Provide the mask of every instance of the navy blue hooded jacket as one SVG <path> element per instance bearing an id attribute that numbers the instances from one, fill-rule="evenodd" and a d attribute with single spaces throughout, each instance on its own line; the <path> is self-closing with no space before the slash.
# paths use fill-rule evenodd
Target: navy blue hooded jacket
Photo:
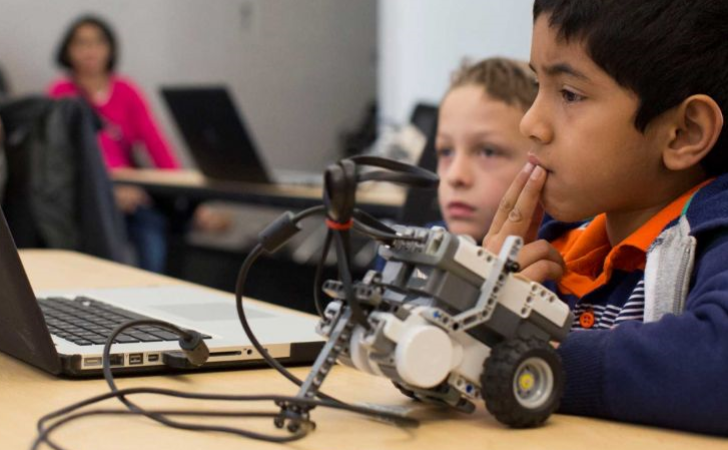
<path id="1" fill-rule="evenodd" d="M 723 175 L 700 189 L 692 198 L 680 218 L 673 220 L 653 243 L 647 254 L 646 269 L 614 274 L 607 285 L 588 295 L 588 302 L 593 311 L 602 312 L 605 327 L 573 331 L 558 349 L 566 372 L 566 388 L 559 412 L 599 417 L 712 434 L 728 435 L 728 175 Z M 541 237 L 552 241 L 575 226 L 551 221 L 541 229 Z M 578 328 L 578 313 L 582 299 L 563 298 L 576 310 Z"/>

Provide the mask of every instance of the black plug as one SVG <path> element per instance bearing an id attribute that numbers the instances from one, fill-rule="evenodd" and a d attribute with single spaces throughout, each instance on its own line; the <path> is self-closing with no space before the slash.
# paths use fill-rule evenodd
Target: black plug
<path id="1" fill-rule="evenodd" d="M 209 350 L 201 334 L 192 330 L 185 330 L 188 335 L 188 338 L 183 337 L 178 340 L 179 344 L 189 365 L 184 364 L 184 368 L 195 367 L 200 367 L 206 362 L 209 357 Z M 174 366 L 180 366 L 179 362 L 170 365 Z M 167 352 L 173 354 L 169 356 L 174 356 L 174 352 Z"/>
<path id="2" fill-rule="evenodd" d="M 267 253 L 274 253 L 285 244 L 297 233 L 301 230 L 294 221 L 294 214 L 288 211 L 280 216 L 259 233 L 258 237 L 261 245 Z"/>

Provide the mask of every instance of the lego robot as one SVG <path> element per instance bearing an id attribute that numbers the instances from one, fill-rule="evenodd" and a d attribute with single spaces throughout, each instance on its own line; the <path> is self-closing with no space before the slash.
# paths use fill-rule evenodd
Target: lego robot
<path id="1" fill-rule="evenodd" d="M 564 378 L 560 360 L 551 342 L 563 341 L 569 331 L 573 316 L 568 307 L 546 288 L 519 275 L 516 258 L 523 241 L 517 237 L 508 237 L 499 255 L 492 254 L 467 237 L 450 234 L 443 228 L 423 228 L 395 226 L 398 238 L 380 247 L 380 255 L 387 261 L 382 271 L 369 271 L 362 281 L 353 284 L 355 302 L 348 302 L 344 284 L 339 281 L 326 281 L 324 291 L 331 299 L 316 331 L 329 339 L 299 392 L 301 398 L 313 398 L 335 361 L 373 375 L 389 378 L 402 393 L 416 400 L 448 405 L 464 412 L 473 412 L 476 401 L 484 400 L 487 408 L 500 422 L 515 428 L 534 427 L 544 422 L 558 406 L 563 390 Z"/>

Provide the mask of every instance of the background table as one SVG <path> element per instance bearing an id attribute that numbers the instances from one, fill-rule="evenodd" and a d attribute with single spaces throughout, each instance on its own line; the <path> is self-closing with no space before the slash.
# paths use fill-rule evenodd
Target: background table
<path id="1" fill-rule="evenodd" d="M 217 200 L 298 209 L 302 209 L 322 204 L 322 187 L 306 185 L 260 184 L 218 181 L 205 178 L 200 172 L 193 170 L 179 170 L 123 169 L 112 172 L 112 179 L 117 184 L 133 185 L 143 188 L 152 195 L 178 197 L 188 197 L 193 200 Z M 357 194 L 357 205 L 371 214 L 382 217 L 395 217 L 405 200 L 406 192 L 404 188 L 388 183 L 376 183 L 368 182 L 362 184 Z"/>

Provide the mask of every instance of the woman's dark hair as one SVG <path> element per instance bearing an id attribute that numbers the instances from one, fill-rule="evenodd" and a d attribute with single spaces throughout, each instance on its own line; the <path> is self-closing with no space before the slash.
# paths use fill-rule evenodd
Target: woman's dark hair
<path id="1" fill-rule="evenodd" d="M 85 15 L 76 19 L 67 29 L 58 47 L 56 54 L 56 63 L 61 67 L 69 70 L 73 70 L 69 55 L 69 48 L 76 32 L 81 26 L 90 25 L 97 27 L 101 32 L 109 46 L 109 59 L 107 65 L 107 69 L 110 73 L 115 69 L 118 53 L 117 45 L 115 35 L 108 23 L 97 16 L 91 15 Z"/>
<path id="2" fill-rule="evenodd" d="M 678 105 L 691 95 L 702 94 L 710 96 L 721 107 L 724 117 L 728 118 L 728 0 L 534 0 L 534 20 L 544 14 L 549 15 L 549 25 L 556 30 L 560 39 L 580 41 L 591 59 L 620 85 L 636 93 L 641 101 L 635 119 L 635 127 L 642 132 L 654 118 Z M 714 148 L 702 161 L 702 166 L 710 176 L 728 172 L 728 133 L 725 126 Z"/>

